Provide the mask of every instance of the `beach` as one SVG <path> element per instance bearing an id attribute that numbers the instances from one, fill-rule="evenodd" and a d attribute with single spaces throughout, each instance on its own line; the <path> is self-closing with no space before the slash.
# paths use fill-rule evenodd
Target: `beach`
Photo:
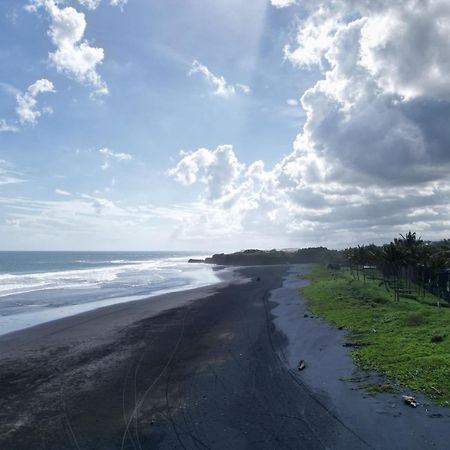
<path id="1" fill-rule="evenodd" d="M 346 333 L 310 315 L 298 291 L 303 282 L 298 276 L 308 270 L 307 266 L 281 265 L 237 268 L 218 284 L 105 307 L 5 335 L 0 338 L 0 448 L 13 449 L 210 449 L 411 449 L 446 448 L 449 436 L 449 410 L 428 405 L 415 409 L 409 408 L 388 394 L 370 397 L 345 380 L 357 373 L 346 348 L 342 347 Z M 306 367 L 302 372 L 296 369 L 300 359 L 305 359 Z"/>

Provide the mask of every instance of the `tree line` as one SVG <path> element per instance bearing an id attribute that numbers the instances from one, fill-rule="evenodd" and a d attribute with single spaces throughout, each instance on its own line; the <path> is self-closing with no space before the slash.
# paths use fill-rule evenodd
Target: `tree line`
<path id="1" fill-rule="evenodd" d="M 440 300 L 450 301 L 450 238 L 436 242 L 425 241 L 414 232 L 409 231 L 406 235 L 402 234 L 389 243 L 381 246 L 370 244 L 347 248 L 343 252 L 344 257 L 349 265 L 352 272 L 356 278 L 365 280 L 367 276 L 373 278 L 380 277 L 380 283 L 384 283 L 387 289 L 393 289 L 397 301 L 402 297 L 413 298 L 426 292 L 430 292 Z"/>

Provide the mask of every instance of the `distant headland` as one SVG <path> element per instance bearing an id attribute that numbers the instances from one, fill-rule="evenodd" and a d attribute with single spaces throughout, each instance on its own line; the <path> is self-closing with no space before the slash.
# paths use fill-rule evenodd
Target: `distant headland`
<path id="1" fill-rule="evenodd" d="M 313 247 L 309 248 L 304 248 L 296 250 L 269 250 L 249 249 L 228 254 L 223 253 L 215 254 L 211 257 L 203 259 L 190 259 L 188 263 L 201 263 L 223 265 L 251 266 L 256 265 L 289 264 L 316 263 L 338 263 L 342 258 L 342 252 L 335 250 L 330 250 L 324 247 Z"/>

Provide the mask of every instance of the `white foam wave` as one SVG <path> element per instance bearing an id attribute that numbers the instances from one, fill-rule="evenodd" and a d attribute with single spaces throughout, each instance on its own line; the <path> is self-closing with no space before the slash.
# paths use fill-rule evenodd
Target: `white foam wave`
<path id="1" fill-rule="evenodd" d="M 23 274 L 0 274 L 0 297 L 48 289 L 89 288 L 101 287 L 107 283 L 111 283 L 126 275 L 131 272 L 140 273 L 149 272 L 146 283 L 163 279 L 165 277 L 155 272 L 166 271 L 167 278 L 170 278 L 170 272 L 180 273 L 187 269 L 188 265 L 185 257 L 175 257 L 170 258 L 135 261 L 116 260 L 108 262 L 115 264 L 112 266 L 89 269 L 83 269 Z"/>

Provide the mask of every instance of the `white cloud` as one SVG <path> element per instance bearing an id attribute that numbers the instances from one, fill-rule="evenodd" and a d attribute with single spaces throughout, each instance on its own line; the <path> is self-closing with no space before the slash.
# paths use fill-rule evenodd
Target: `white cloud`
<path id="1" fill-rule="evenodd" d="M 164 234 L 170 230 L 175 242 L 212 242 L 214 247 L 284 246 L 322 244 L 336 247 L 363 241 L 384 241 L 397 233 L 413 229 L 429 239 L 445 236 L 450 226 L 450 163 L 448 118 L 450 114 L 449 45 L 450 4 L 443 0 L 328 0 L 305 0 L 301 2 L 307 13 L 298 30 L 295 42 L 285 49 L 286 58 L 300 68 L 318 67 L 321 79 L 305 92 L 293 92 L 285 109 L 296 110 L 295 97 L 302 94 L 300 103 L 306 114 L 306 122 L 296 138 L 293 150 L 273 167 L 267 169 L 261 160 L 248 165 L 240 161 L 230 145 L 180 154 L 180 160 L 167 173 L 184 186 L 196 185 L 203 189 L 197 201 L 170 209 L 155 209 L 148 205 L 126 206 L 98 195 L 66 199 L 60 202 L 24 203 L 7 217 L 29 229 L 49 232 L 66 224 L 73 234 L 92 227 L 99 235 L 114 224 L 119 227 L 127 221 L 134 225 L 116 231 L 135 240 L 137 228 L 147 235 L 157 216 L 164 219 Z M 229 97 L 239 90 L 238 85 L 230 85 L 223 77 L 214 74 L 205 66 L 194 60 L 191 73 L 199 73 L 211 86 L 214 94 Z M 127 160 L 126 154 L 100 149 L 105 169 L 115 161 Z M 292 2 L 272 1 L 280 7 Z"/>
<path id="2" fill-rule="evenodd" d="M 102 0 L 78 0 L 79 3 L 88 9 L 93 10 L 95 10 L 100 4 Z M 110 2 L 109 2 L 111 6 L 115 6 L 121 8 L 121 9 L 127 4 L 128 0 L 110 0 Z"/>
<path id="3" fill-rule="evenodd" d="M 42 112 L 50 112 L 51 110 L 47 108 L 40 112 L 37 108 L 37 95 L 44 93 L 51 93 L 55 92 L 54 86 L 52 82 L 46 79 L 40 79 L 28 87 L 27 91 L 24 93 L 18 93 L 16 96 L 17 104 L 16 111 L 19 117 L 20 122 L 23 123 L 36 124 L 38 119 L 42 114 Z"/>
<path id="4" fill-rule="evenodd" d="M 49 54 L 50 59 L 53 63 L 58 71 L 71 77 L 81 83 L 89 85 L 93 88 L 96 95 L 104 95 L 108 94 L 108 89 L 106 84 L 97 71 L 97 66 L 103 62 L 104 56 L 103 48 L 92 47 L 83 37 L 86 27 L 86 22 L 85 15 L 72 7 L 59 7 L 59 3 L 55 0 L 32 0 L 27 9 L 30 11 L 36 11 L 41 7 L 45 9 L 50 18 L 50 27 L 48 33 L 56 47 L 56 51 Z"/>
<path id="5" fill-rule="evenodd" d="M 18 128 L 14 125 L 7 122 L 3 119 L 0 119 L 0 133 L 3 132 L 17 132 L 18 130 Z"/>
<path id="6" fill-rule="evenodd" d="M 101 2 L 101 0 L 78 0 L 79 3 L 83 6 L 87 8 L 87 9 L 94 10 L 98 7 Z"/>
<path id="7" fill-rule="evenodd" d="M 228 145 L 223 145 L 212 151 L 203 148 L 191 153 L 181 153 L 182 158 L 177 165 L 177 166 L 169 171 L 169 175 L 173 177 L 179 182 L 185 185 L 191 185 L 199 181 L 207 186 L 209 196 L 212 200 L 218 198 L 232 191 L 234 184 L 244 167 L 243 165 L 239 163 L 234 153 L 232 146 Z"/>
<path id="8" fill-rule="evenodd" d="M 233 175 L 217 180 L 209 169 L 214 163 L 216 150 L 201 149 L 189 154 L 183 154 L 179 163 L 168 173 L 177 181 L 185 185 L 199 183 L 205 186 L 205 194 L 199 203 L 189 205 L 193 213 L 189 220 L 179 221 L 177 238 L 189 240 L 194 236 L 205 239 L 216 239 L 220 245 L 231 242 L 242 247 L 257 246 L 271 246 L 324 244 L 333 247 L 364 241 L 378 241 L 390 238 L 398 232 L 414 229 L 431 239 L 441 236 L 450 222 L 450 184 L 446 182 L 433 183 L 426 186 L 399 187 L 359 186 L 352 183 L 348 184 L 327 180 L 325 163 L 313 154 L 294 152 L 284 159 L 271 170 L 267 171 L 260 160 L 247 167 L 239 162 L 232 148 L 228 146 L 228 156 L 220 166 L 225 173 L 232 171 Z"/>
<path id="9" fill-rule="evenodd" d="M 110 5 L 120 7 L 118 8 L 123 8 L 128 2 L 128 0 L 110 0 Z"/>
<path id="10" fill-rule="evenodd" d="M 407 1 L 400 5 L 368 14 L 365 24 L 362 28 L 360 41 L 361 55 L 360 64 L 365 67 L 377 82 L 384 92 L 399 95 L 407 99 L 411 99 L 423 96 L 435 98 L 439 100 L 450 100 L 450 81 L 447 75 L 450 70 L 450 61 L 448 57 L 450 53 L 450 3 L 445 0 L 429 0 L 423 4 L 419 2 Z"/>
<path id="11" fill-rule="evenodd" d="M 99 148 L 99 152 L 104 158 L 104 162 L 101 166 L 102 171 L 103 170 L 107 170 L 110 166 L 110 161 L 113 160 L 120 162 L 123 161 L 128 161 L 132 159 L 133 158 L 131 154 L 126 153 L 116 152 L 113 151 L 108 148 L 101 148 L 100 150 Z"/>
<path id="12" fill-rule="evenodd" d="M 450 23 L 450 7 L 446 7 L 442 1 L 430 0 L 427 7 L 414 1 L 389 3 L 385 6 L 382 2 L 363 4 L 360 9 L 350 2 L 334 2 L 329 10 L 322 6 L 320 13 L 312 13 L 318 28 L 331 21 L 337 25 L 334 34 L 321 49 L 319 53 L 327 62 L 322 68 L 325 77 L 303 95 L 302 104 L 307 114 L 307 122 L 295 145 L 298 152 L 306 148 L 323 158 L 329 168 L 330 176 L 349 182 L 382 183 L 405 185 L 445 178 L 450 168 L 450 154 L 447 149 L 450 133 L 443 122 L 450 112 L 450 85 L 445 77 L 435 78 L 435 74 L 447 72 L 448 59 L 443 57 L 449 51 L 448 44 L 443 37 L 444 24 Z M 309 40 L 304 38 L 305 28 L 299 30 L 300 52 L 295 62 L 307 65 L 312 61 L 303 59 L 300 55 L 314 53 L 316 47 L 305 48 Z M 351 21 L 341 19 L 351 11 L 361 13 Z M 307 25 L 306 30 L 313 38 L 316 32 Z M 433 22 L 442 24 L 431 31 Z M 323 64 L 318 55 L 315 64 Z"/>
<path id="13" fill-rule="evenodd" d="M 296 4 L 296 0 L 271 0 L 271 4 L 277 8 L 283 8 Z"/>
<path id="14" fill-rule="evenodd" d="M 299 28 L 295 48 L 288 47 L 285 54 L 294 65 L 308 68 L 315 64 L 324 76 L 302 95 L 301 104 L 306 113 L 306 123 L 295 140 L 293 151 L 270 170 L 266 170 L 260 161 L 242 169 L 219 195 L 210 196 L 210 187 L 203 179 L 200 171 L 199 156 L 183 155 L 178 165 L 169 172 L 177 181 L 189 184 L 199 183 L 206 185 L 196 219 L 180 225 L 180 234 L 186 237 L 200 229 L 203 236 L 215 236 L 220 229 L 225 239 L 237 240 L 244 235 L 243 247 L 269 242 L 273 247 L 281 235 L 291 245 L 325 244 L 334 247 L 369 241 L 383 242 L 398 233 L 413 229 L 430 239 L 446 237 L 450 223 L 450 154 L 448 147 L 450 132 L 447 122 L 450 115 L 450 85 L 447 78 L 449 60 L 444 56 L 450 53 L 447 29 L 450 25 L 450 5 L 442 0 L 389 2 L 381 0 L 373 1 L 334 0 L 327 2 L 304 2 L 310 13 Z M 212 152 L 203 149 L 202 154 L 209 157 Z M 241 164 L 234 153 L 235 165 Z"/>
<path id="15" fill-rule="evenodd" d="M 71 196 L 72 194 L 70 192 L 60 189 L 55 189 L 55 193 L 62 196 Z"/>
<path id="16" fill-rule="evenodd" d="M 442 236 L 450 221 L 450 182 L 448 178 L 450 159 L 448 148 L 450 129 L 445 124 L 450 114 L 450 85 L 447 78 L 449 60 L 444 56 L 449 53 L 448 31 L 450 24 L 450 5 L 443 0 L 389 2 L 381 0 L 373 1 L 334 0 L 326 2 L 304 2 L 310 12 L 299 28 L 295 48 L 287 47 L 285 55 L 296 65 L 303 67 L 318 65 L 324 77 L 304 93 L 301 102 L 308 118 L 294 144 L 294 151 L 274 167 L 267 177 L 275 182 L 266 192 L 277 201 L 258 206 L 257 211 L 274 209 L 268 216 L 281 218 L 276 205 L 283 205 L 285 221 L 277 223 L 282 230 L 322 242 L 326 233 L 334 244 L 393 237 L 399 230 L 417 229 L 425 234 Z M 239 198 L 240 205 L 250 205 L 254 189 Z M 249 182 L 242 178 L 236 185 L 245 187 Z M 254 229 L 267 229 L 267 225 L 261 224 Z"/>
<path id="17" fill-rule="evenodd" d="M 290 45 L 286 45 L 284 49 L 285 57 L 295 65 L 308 67 L 314 65 L 322 65 L 324 56 L 331 46 L 333 39 L 342 19 L 339 13 L 330 15 L 329 10 L 319 6 L 316 11 L 303 20 L 299 28 L 296 40 L 296 47 L 293 51 Z"/>
<path id="18" fill-rule="evenodd" d="M 295 99 L 287 99 L 286 102 L 287 105 L 290 106 L 294 107 L 299 106 L 299 101 Z"/>
<path id="19" fill-rule="evenodd" d="M 193 61 L 189 75 L 198 73 L 202 75 L 209 85 L 214 89 L 212 94 L 223 97 L 228 97 L 232 96 L 238 92 L 246 94 L 250 93 L 250 88 L 246 85 L 237 83 L 239 84 L 233 85 L 228 83 L 223 76 L 217 76 L 210 71 L 207 67 L 196 60 Z"/>
<path id="20" fill-rule="evenodd" d="M 101 148 L 99 151 L 102 155 L 116 159 L 118 161 L 132 160 L 132 155 L 125 153 L 114 152 L 111 150 L 107 148 Z"/>

